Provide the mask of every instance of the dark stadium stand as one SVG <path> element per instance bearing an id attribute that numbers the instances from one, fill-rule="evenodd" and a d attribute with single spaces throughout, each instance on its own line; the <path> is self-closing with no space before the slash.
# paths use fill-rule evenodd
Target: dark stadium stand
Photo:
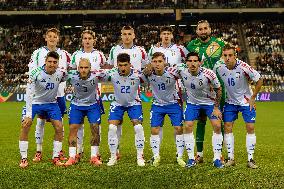
<path id="1" fill-rule="evenodd" d="M 198 9 L 223 8 L 272 8 L 283 7 L 283 1 L 275 0 L 231 0 L 227 1 L 223 0 L 198 0 L 200 1 L 192 0 L 102 0 L 98 1 L 90 0 L 53 0 L 49 1 L 45 0 L 36 0 L 20 1 L 0 0 L 0 10 L 12 11 L 35 10 L 94 10 L 117 9 L 155 9 L 176 8 L 189 9 L 193 8 Z"/>

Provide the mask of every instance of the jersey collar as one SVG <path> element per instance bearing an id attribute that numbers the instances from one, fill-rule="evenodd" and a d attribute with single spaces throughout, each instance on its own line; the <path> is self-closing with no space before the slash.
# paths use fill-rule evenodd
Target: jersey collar
<path id="1" fill-rule="evenodd" d="M 88 53 L 86 52 L 85 52 L 83 48 L 81 48 L 81 51 L 84 53 Z M 90 53 L 93 53 L 95 51 L 94 47 Z"/>
<path id="2" fill-rule="evenodd" d="M 43 47 L 43 48 L 50 52 L 50 49 L 46 46 Z M 56 47 L 55 53 L 56 52 L 58 51 L 56 50 L 60 49 Z"/>
<path id="3" fill-rule="evenodd" d="M 133 44 L 129 49 L 133 49 L 137 46 Z M 122 43 L 120 46 L 122 49 L 128 49 L 124 47 Z"/>

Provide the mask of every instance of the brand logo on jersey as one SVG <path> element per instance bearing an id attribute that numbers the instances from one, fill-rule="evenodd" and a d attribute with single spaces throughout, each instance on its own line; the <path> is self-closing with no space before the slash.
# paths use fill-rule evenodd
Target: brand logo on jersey
<path id="1" fill-rule="evenodd" d="M 255 117 L 252 117 L 251 120 L 254 121 L 255 119 Z"/>
<path id="2" fill-rule="evenodd" d="M 189 77 L 184 77 L 184 80 L 187 80 L 188 78 Z"/>
<path id="3" fill-rule="evenodd" d="M 151 81 L 156 82 L 156 79 L 154 78 L 152 78 Z"/>
<path id="4" fill-rule="evenodd" d="M 120 82 L 118 81 L 116 81 L 116 84 L 120 84 Z"/>
<path id="5" fill-rule="evenodd" d="M 134 52 L 133 57 L 134 58 L 138 57 L 137 56 Z"/>
<path id="6" fill-rule="evenodd" d="M 135 80 L 133 79 L 132 78 L 130 84 L 133 85 L 135 84 Z"/>
<path id="7" fill-rule="evenodd" d="M 76 83 L 75 86 L 79 87 L 81 85 L 78 83 Z"/>
<path id="8" fill-rule="evenodd" d="M 46 82 L 46 80 L 44 79 L 42 79 L 41 82 Z"/>
<path id="9" fill-rule="evenodd" d="M 226 76 L 226 73 L 223 73 L 222 76 Z"/>

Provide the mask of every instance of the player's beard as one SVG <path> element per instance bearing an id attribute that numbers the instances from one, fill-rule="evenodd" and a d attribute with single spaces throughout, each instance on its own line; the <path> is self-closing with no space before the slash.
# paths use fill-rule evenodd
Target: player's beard
<path id="1" fill-rule="evenodd" d="M 199 38 L 203 41 L 209 40 L 207 39 L 210 38 L 210 35 L 206 35 L 204 36 L 200 36 Z"/>

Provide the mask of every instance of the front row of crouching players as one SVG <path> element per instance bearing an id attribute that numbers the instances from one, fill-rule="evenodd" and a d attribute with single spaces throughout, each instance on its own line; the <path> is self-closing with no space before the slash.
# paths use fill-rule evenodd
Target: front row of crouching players
<path id="1" fill-rule="evenodd" d="M 151 161 L 152 165 L 158 166 L 161 159 L 159 152 L 160 146 L 159 130 L 163 123 L 165 115 L 169 116 L 174 127 L 177 152 L 177 163 L 183 167 L 192 167 L 196 165 L 194 158 L 195 139 L 193 133 L 194 121 L 198 119 L 201 111 L 205 112 L 213 127 L 212 143 L 214 155 L 213 165 L 218 168 L 224 167 L 220 159 L 222 150 L 223 137 L 221 133 L 221 118 L 225 123 L 225 133 L 224 140 L 228 150 L 228 160 L 224 166 L 235 166 L 234 155 L 234 137 L 232 131 L 233 122 L 237 119 L 237 115 L 240 110 L 246 123 L 247 133 L 246 143 L 248 155 L 248 168 L 257 168 L 253 156 L 256 140 L 254 132 L 255 112 L 254 106 L 255 98 L 261 87 L 262 81 L 259 74 L 247 64 L 237 59 L 234 48 L 228 45 L 223 50 L 223 61 L 219 61 L 214 68 L 214 72 L 201 66 L 200 58 L 196 52 L 189 53 L 186 58 L 186 64 L 182 64 L 177 67 L 166 67 L 164 54 L 159 52 L 154 53 L 151 64 L 148 64 L 142 73 L 132 68 L 129 55 L 125 53 L 119 54 L 117 58 L 117 67 L 110 70 L 98 70 L 92 72 L 89 60 L 82 58 L 76 71 L 71 71 L 67 74 L 58 68 L 58 54 L 52 51 L 47 55 L 46 64 L 42 67 L 34 69 L 31 73 L 27 93 L 27 115 L 22 123 L 19 145 L 22 158 L 20 164 L 23 168 L 27 166 L 28 132 L 35 114 L 49 118 L 55 129 L 53 160 L 55 165 L 64 165 L 59 159 L 59 152 L 62 147 L 62 125 L 60 111 L 55 100 L 57 89 L 60 82 L 67 80 L 74 88 L 74 97 L 71 103 L 69 115 L 70 132 L 69 139 L 69 159 L 64 166 L 69 166 L 76 163 L 76 137 L 78 130 L 85 116 L 87 116 L 90 124 L 91 132 L 91 154 L 90 163 L 97 166 L 102 164 L 99 153 L 101 113 L 97 99 L 97 85 L 99 81 L 110 81 L 114 87 L 115 100 L 110 104 L 108 142 L 111 155 L 107 165 L 112 166 L 117 163 L 117 149 L 118 145 L 117 126 L 122 120 L 126 110 L 133 124 L 135 132 L 135 144 L 137 151 L 137 166 L 146 166 L 143 155 L 144 143 L 144 131 L 142 125 L 143 116 L 141 102 L 138 92 L 141 83 L 149 83 L 153 92 L 153 102 L 151 110 L 151 132 L 150 143 L 153 154 Z M 186 90 L 187 100 L 185 111 L 183 112 L 181 99 L 175 86 L 178 79 L 181 79 Z M 219 103 L 221 96 L 221 88 L 217 76 L 224 81 L 227 94 L 223 115 L 219 109 Z M 184 146 L 188 154 L 188 160 L 186 164 L 182 159 Z M 257 82 L 253 94 L 249 85 L 251 81 Z M 186 124 L 183 129 L 183 118 Z"/>

